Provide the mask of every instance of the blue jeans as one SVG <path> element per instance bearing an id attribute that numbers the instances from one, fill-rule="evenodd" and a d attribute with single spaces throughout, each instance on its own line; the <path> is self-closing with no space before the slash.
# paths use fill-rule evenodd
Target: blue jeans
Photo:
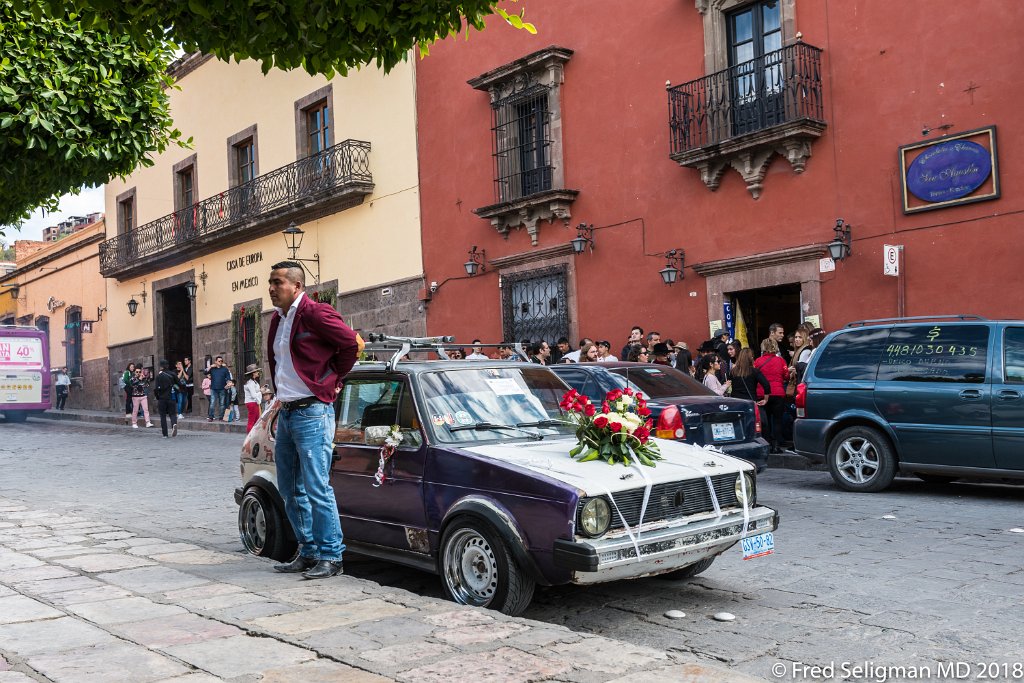
<path id="1" fill-rule="evenodd" d="M 176 392 L 176 405 L 178 414 L 183 414 L 186 403 L 187 397 L 183 391 L 180 390 Z"/>
<path id="2" fill-rule="evenodd" d="M 335 424 L 334 405 L 317 402 L 307 407 L 289 411 L 281 410 L 278 417 L 274 458 L 276 462 L 278 487 L 285 504 L 285 510 L 299 545 L 299 555 L 310 559 L 339 561 L 345 548 L 335 495 L 330 483 L 330 472 Z"/>
<path id="3" fill-rule="evenodd" d="M 223 417 L 223 413 L 226 406 L 225 403 L 225 390 L 212 390 L 211 388 L 209 411 L 208 417 L 212 419 L 219 419 Z"/>

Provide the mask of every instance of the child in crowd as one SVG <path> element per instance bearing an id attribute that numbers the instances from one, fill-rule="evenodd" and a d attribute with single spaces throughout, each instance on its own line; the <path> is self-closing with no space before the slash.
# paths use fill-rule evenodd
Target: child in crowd
<path id="1" fill-rule="evenodd" d="M 229 379 L 226 383 L 224 392 L 225 394 L 226 407 L 223 418 L 224 422 L 232 422 L 239 419 L 239 409 L 237 403 L 237 390 L 234 381 Z"/>

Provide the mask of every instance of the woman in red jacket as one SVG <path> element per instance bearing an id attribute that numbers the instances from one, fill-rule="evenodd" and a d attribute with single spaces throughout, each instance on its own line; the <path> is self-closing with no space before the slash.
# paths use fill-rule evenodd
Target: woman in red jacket
<path id="1" fill-rule="evenodd" d="M 755 361 L 754 365 L 765 377 L 769 381 L 770 389 L 765 408 L 768 423 L 770 439 L 770 454 L 776 454 L 781 453 L 783 418 L 785 403 L 785 387 L 788 380 L 788 366 L 779 354 L 779 348 L 777 342 L 769 337 L 761 342 L 761 356 Z M 762 395 L 763 390 L 758 386 L 758 397 Z"/>

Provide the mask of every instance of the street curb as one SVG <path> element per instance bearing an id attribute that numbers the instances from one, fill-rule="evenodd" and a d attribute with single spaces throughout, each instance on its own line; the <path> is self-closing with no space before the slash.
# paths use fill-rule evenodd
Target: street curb
<path id="1" fill-rule="evenodd" d="M 126 427 L 126 422 L 123 415 L 98 413 L 89 413 L 70 410 L 57 412 L 49 411 L 33 414 L 32 418 L 60 421 L 67 421 L 90 422 L 108 424 Z M 179 431 L 212 432 L 246 434 L 246 427 L 240 422 L 227 423 L 220 421 L 208 422 L 201 418 L 187 418 L 177 422 Z M 154 424 L 158 424 L 159 416 L 152 416 Z"/>
<path id="2" fill-rule="evenodd" d="M 788 451 L 780 454 L 769 454 L 767 462 L 769 469 L 807 470 L 822 471 L 826 471 L 828 467 L 823 463 L 817 463 L 792 451 Z"/>

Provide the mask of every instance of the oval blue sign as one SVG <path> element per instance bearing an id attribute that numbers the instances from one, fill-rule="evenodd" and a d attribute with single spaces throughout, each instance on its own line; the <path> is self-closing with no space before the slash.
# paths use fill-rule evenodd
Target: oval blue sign
<path id="1" fill-rule="evenodd" d="M 992 160 L 989 151 L 980 144 L 964 140 L 953 140 L 930 147 L 915 158 L 906 171 L 907 188 L 913 195 L 926 202 L 941 202 L 965 197 L 983 184 L 992 172 Z"/>

